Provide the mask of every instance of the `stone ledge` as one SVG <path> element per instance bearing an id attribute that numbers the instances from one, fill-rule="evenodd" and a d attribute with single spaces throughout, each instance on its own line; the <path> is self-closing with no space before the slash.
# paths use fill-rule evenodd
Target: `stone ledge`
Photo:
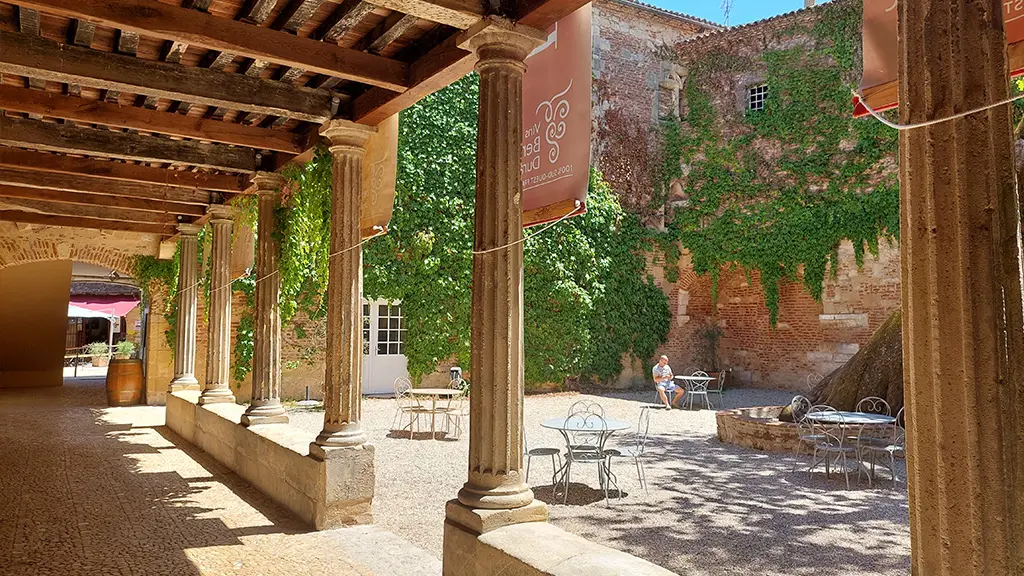
<path id="1" fill-rule="evenodd" d="M 766 406 L 720 411 L 716 413 L 717 433 L 720 441 L 744 447 L 768 451 L 793 453 L 801 447 L 799 439 L 799 426 L 793 423 L 781 422 L 777 418 L 784 407 L 778 406 Z"/>
<path id="2" fill-rule="evenodd" d="M 505 576 L 576 576 L 583 574 L 590 576 L 673 576 L 671 572 L 652 563 L 623 552 L 606 547 L 572 534 L 545 522 L 529 522 L 499 528 L 478 536 L 450 521 L 446 521 L 445 528 L 444 576 L 491 576 L 498 574 Z"/>
<path id="3" fill-rule="evenodd" d="M 245 407 L 231 403 L 198 406 L 199 392 L 183 391 L 167 394 L 166 418 L 167 426 L 187 441 L 209 454 L 272 499 L 318 530 L 372 522 L 371 509 L 374 486 L 374 469 L 373 446 L 367 445 L 326 462 L 309 456 L 309 446 L 316 436 L 286 424 L 257 425 L 246 427 L 239 424 Z"/>

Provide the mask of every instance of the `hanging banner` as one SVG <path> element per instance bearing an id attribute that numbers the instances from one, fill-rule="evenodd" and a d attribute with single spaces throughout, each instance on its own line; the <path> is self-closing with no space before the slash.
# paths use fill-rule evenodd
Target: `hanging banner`
<path id="1" fill-rule="evenodd" d="M 864 101 L 857 97 L 853 98 L 855 118 L 868 115 L 868 107 L 878 112 L 898 107 L 898 92 L 897 75 L 898 59 L 898 17 L 897 0 L 864 0 L 864 14 L 862 34 L 863 50 L 863 73 L 860 91 Z M 1008 64 L 1012 77 L 1024 75 L 1024 0 L 1003 0 L 1003 19 L 1008 47 Z"/>
<path id="2" fill-rule="evenodd" d="M 591 128 L 592 37 L 591 22 L 591 5 L 587 4 L 559 21 L 547 30 L 547 41 L 536 49 L 526 60 L 527 69 L 523 81 L 523 134 L 521 172 L 523 195 L 523 227 L 557 220 L 570 214 L 584 213 L 589 180 Z"/>
<path id="3" fill-rule="evenodd" d="M 397 159 L 399 115 L 395 114 L 378 125 L 375 133 L 371 135 L 367 143 L 363 164 L 362 183 L 361 216 L 360 226 L 362 239 L 386 233 L 392 216 L 397 182 Z"/>

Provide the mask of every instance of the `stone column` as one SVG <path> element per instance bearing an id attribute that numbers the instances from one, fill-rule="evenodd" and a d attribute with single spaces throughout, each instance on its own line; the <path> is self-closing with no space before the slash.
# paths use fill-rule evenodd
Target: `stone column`
<path id="1" fill-rule="evenodd" d="M 235 398 L 230 389 L 231 303 L 232 294 L 230 272 L 233 217 L 233 208 L 223 205 L 212 205 L 209 210 L 212 233 L 210 302 L 209 306 L 206 383 L 198 403 L 205 404 L 234 402 Z"/>
<path id="2" fill-rule="evenodd" d="M 325 493 L 324 512 L 316 523 L 318 528 L 373 522 L 371 512 L 375 478 L 373 446 L 369 444 L 360 424 L 361 410 L 362 348 L 362 257 L 360 228 L 362 171 L 366 143 L 375 128 L 335 119 L 324 126 L 320 131 L 331 143 L 332 164 L 331 253 L 327 293 L 326 362 L 324 389 L 324 428 L 310 446 L 309 456 L 325 462 Z"/>
<path id="3" fill-rule="evenodd" d="M 1024 328 L 1022 320 L 1019 231 L 1019 198 L 1014 177 L 1009 105 L 954 120 L 900 132 L 900 148 L 903 357 L 908 433 L 908 464 L 913 575 L 924 576 L 1024 575 Z M 1002 1 L 917 0 L 899 3 L 899 120 L 904 124 L 942 118 L 1003 100 L 1008 96 L 1006 45 L 1001 19 Z"/>
<path id="4" fill-rule="evenodd" d="M 257 186 L 258 200 L 258 211 L 254 324 L 254 342 L 251 402 L 240 422 L 244 425 L 280 423 L 288 423 L 288 418 L 280 401 L 281 367 L 281 334 L 280 301 L 281 280 L 279 275 L 280 241 L 276 236 L 277 228 L 276 211 L 281 202 L 281 189 L 286 181 L 277 173 L 259 172 L 251 180 Z"/>
<path id="5" fill-rule="evenodd" d="M 178 311 L 175 328 L 174 375 L 169 387 L 170 392 L 199 389 L 198 381 L 195 376 L 197 313 L 197 260 L 198 240 L 197 236 L 202 226 L 192 224 L 182 224 L 178 225 L 180 251 L 179 255 L 178 300 Z"/>
<path id="6" fill-rule="evenodd" d="M 466 564 L 454 551 L 466 549 L 455 541 L 480 534 L 504 525 L 547 519 L 547 511 L 523 480 L 523 404 L 524 380 L 523 331 L 523 246 L 517 242 L 523 238 L 520 166 L 522 131 L 522 82 L 526 56 L 547 37 L 542 32 L 491 17 L 480 28 L 467 30 L 463 47 L 477 53 L 476 69 L 480 75 L 474 251 L 497 250 L 474 254 L 472 288 L 470 429 L 468 479 L 455 500 L 448 502 L 445 538 L 445 574 L 449 574 L 452 566 Z"/>

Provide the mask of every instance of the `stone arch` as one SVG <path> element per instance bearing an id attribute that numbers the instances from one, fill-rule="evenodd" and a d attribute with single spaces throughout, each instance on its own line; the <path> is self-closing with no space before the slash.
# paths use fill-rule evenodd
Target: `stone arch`
<path id="1" fill-rule="evenodd" d="M 156 255 L 159 250 L 160 238 L 154 235 L 118 232 L 114 233 L 80 229 L 45 227 L 15 228 L 8 233 L 0 233 L 0 268 L 41 261 L 70 260 L 106 267 L 126 276 L 131 276 L 133 259 L 137 255 Z"/>

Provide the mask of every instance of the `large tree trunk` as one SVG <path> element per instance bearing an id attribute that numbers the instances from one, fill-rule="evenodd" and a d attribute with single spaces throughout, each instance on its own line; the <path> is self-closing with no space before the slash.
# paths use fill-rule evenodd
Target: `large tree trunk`
<path id="1" fill-rule="evenodd" d="M 853 410 L 861 399 L 871 396 L 884 398 L 889 404 L 894 415 L 904 404 L 902 352 L 901 314 L 898 309 L 879 328 L 865 345 L 845 364 L 824 378 L 808 396 L 813 404 L 825 404 L 840 410 Z"/>

